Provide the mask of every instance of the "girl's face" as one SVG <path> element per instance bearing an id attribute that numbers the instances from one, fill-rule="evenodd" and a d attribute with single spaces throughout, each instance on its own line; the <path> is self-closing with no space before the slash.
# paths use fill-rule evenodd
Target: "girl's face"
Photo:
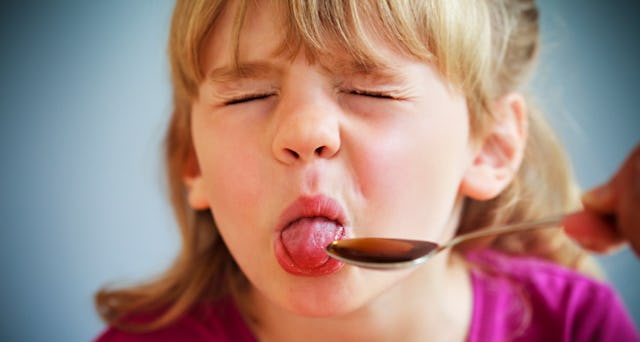
<path id="1" fill-rule="evenodd" d="M 240 69 L 236 71 L 230 52 L 234 11 L 226 11 L 214 28 L 205 46 L 203 66 L 207 76 L 192 107 L 192 134 L 200 173 L 188 181 L 192 206 L 210 208 L 223 239 L 257 294 L 280 306 L 302 315 L 325 316 L 348 312 L 362 306 L 412 272 L 379 272 L 343 265 L 326 257 L 323 248 L 335 238 L 381 236 L 442 241 L 453 234 L 460 200 L 459 186 L 467 165 L 472 161 L 468 112 L 464 97 L 450 88 L 431 65 L 409 58 L 380 40 L 378 47 L 385 63 L 364 68 L 340 51 L 329 51 L 331 56 L 309 60 L 302 50 L 293 58 L 277 54 L 282 30 L 276 14 L 269 8 L 250 9 L 240 34 L 239 57 Z"/>

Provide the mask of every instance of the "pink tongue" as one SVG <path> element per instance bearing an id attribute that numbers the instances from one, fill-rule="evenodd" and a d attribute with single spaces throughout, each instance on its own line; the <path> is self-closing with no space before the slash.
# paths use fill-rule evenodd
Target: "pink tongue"
<path id="1" fill-rule="evenodd" d="M 297 221 L 282 231 L 281 236 L 283 245 L 293 262 L 299 267 L 303 269 L 311 269 L 319 267 L 325 264 L 329 258 L 324 250 L 330 243 L 339 238 L 343 233 L 343 228 L 332 221 L 325 218 L 318 217 L 316 218 L 304 218 Z"/>

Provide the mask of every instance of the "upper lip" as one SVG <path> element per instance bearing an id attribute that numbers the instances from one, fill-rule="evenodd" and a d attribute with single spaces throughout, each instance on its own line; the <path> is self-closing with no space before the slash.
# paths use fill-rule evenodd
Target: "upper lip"
<path id="1" fill-rule="evenodd" d="M 335 222 L 344 228 L 346 221 L 345 212 L 341 205 L 335 200 L 325 195 L 316 195 L 314 196 L 301 196 L 294 201 L 284 210 L 280 216 L 278 227 L 278 232 L 283 230 L 295 222 L 303 218 L 319 217 L 323 217 Z"/>

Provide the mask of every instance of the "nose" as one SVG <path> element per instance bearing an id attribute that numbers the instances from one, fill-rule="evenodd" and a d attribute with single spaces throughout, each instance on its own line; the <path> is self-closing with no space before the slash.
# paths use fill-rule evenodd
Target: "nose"
<path id="1" fill-rule="evenodd" d="M 303 100 L 298 103 L 280 107 L 280 119 L 272 145 L 274 157 L 284 164 L 306 163 L 316 158 L 321 159 L 330 159 L 340 150 L 341 142 L 339 121 L 335 113 L 335 108 L 322 104 L 317 101 L 312 102 Z"/>

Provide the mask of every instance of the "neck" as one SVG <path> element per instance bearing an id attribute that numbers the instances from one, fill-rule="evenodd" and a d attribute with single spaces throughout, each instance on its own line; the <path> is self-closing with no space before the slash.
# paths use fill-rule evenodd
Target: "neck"
<path id="1" fill-rule="evenodd" d="M 456 254 L 442 253 L 412 272 L 409 276 L 395 286 L 357 310 L 338 316 L 318 318 L 301 316 L 286 310 L 274 304 L 254 290 L 242 300 L 245 313 L 256 319 L 249 324 L 260 341 L 309 341 L 343 340 L 356 341 L 362 340 L 373 341 L 383 341 L 394 340 L 413 341 L 436 340 L 449 341 L 464 340 L 469 329 L 471 314 L 471 289 L 468 271 L 464 262 Z"/>

